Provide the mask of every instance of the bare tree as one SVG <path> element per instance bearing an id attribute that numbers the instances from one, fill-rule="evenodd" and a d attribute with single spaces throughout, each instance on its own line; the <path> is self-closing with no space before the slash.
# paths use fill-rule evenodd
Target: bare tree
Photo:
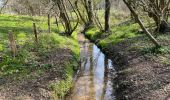
<path id="1" fill-rule="evenodd" d="M 105 32 L 108 32 L 110 27 L 109 28 L 109 24 L 110 10 L 111 4 L 110 0 L 105 0 Z"/>
<path id="2" fill-rule="evenodd" d="M 88 15 L 89 21 L 89 25 L 92 25 L 93 23 L 93 15 L 94 17 L 93 12 L 93 1 L 92 0 L 88 0 Z"/>
<path id="3" fill-rule="evenodd" d="M 8 4 L 9 0 L 3 0 L 1 1 L 2 3 L 2 7 L 0 9 L 0 15 L 7 4 Z"/>
<path id="4" fill-rule="evenodd" d="M 156 47 L 160 47 L 160 44 L 158 42 L 151 34 L 146 28 L 143 23 L 139 17 L 139 16 L 136 12 L 134 8 L 133 8 L 131 4 L 132 4 L 130 0 L 123 0 L 124 2 L 127 6 L 131 12 L 137 22 L 140 26 L 144 32 L 150 39 L 155 45 Z"/>
<path id="5" fill-rule="evenodd" d="M 52 0 L 9 0 L 9 5 L 8 5 L 13 13 L 25 15 L 32 15 L 30 16 L 39 15 L 37 16 L 47 15 L 49 11 L 52 6 Z"/>
<path id="6" fill-rule="evenodd" d="M 128 0 L 128 3 L 132 5 L 135 10 L 140 10 L 140 12 L 143 12 L 148 14 L 148 16 L 154 20 L 157 27 L 156 29 L 158 33 L 161 32 L 165 32 L 169 27 L 167 20 L 168 20 L 168 16 L 170 8 L 170 0 Z"/>
<path id="7" fill-rule="evenodd" d="M 75 29 L 76 29 L 78 25 L 78 20 L 76 24 L 77 25 L 71 26 L 73 25 L 67 10 L 68 10 L 66 6 L 66 4 L 65 0 L 53 0 L 54 4 L 55 3 L 59 10 L 60 14 L 60 18 L 61 18 L 63 22 L 62 23 L 65 29 L 65 33 L 68 35 L 71 35 Z M 70 0 L 68 0 L 68 3 L 72 9 L 72 10 L 76 15 L 78 19 L 78 15 L 72 4 Z M 72 13 L 71 10 L 70 12 Z"/>
<path id="8" fill-rule="evenodd" d="M 86 26 L 87 28 L 93 24 L 94 15 L 93 12 L 93 0 L 82 0 L 82 3 L 85 9 L 87 15 L 87 19 L 88 19 L 86 23 Z"/>

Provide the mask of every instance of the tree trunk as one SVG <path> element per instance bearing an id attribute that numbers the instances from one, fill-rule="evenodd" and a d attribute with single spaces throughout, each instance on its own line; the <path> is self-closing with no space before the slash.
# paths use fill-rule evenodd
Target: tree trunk
<path id="1" fill-rule="evenodd" d="M 165 20 L 161 20 L 160 23 L 159 32 L 162 33 L 169 31 L 169 27 L 170 28 L 168 24 Z"/>
<path id="2" fill-rule="evenodd" d="M 66 3 L 64 1 L 66 0 L 53 0 L 57 5 L 60 13 L 60 17 L 62 20 L 62 22 L 61 22 L 63 26 L 65 29 L 65 34 L 70 36 L 77 27 L 78 25 L 78 20 L 75 26 L 73 26 L 72 21 L 70 19 L 68 12 L 67 13 Z M 78 15 L 72 4 L 70 0 L 68 0 L 68 1 L 70 5 L 71 8 L 72 6 L 72 9 L 76 15 L 79 21 L 79 19 Z"/>
<path id="3" fill-rule="evenodd" d="M 93 19 L 93 7 L 92 0 L 88 0 L 88 4 L 89 12 L 88 13 L 89 21 L 92 22 L 93 21 L 92 17 Z"/>
<path id="4" fill-rule="evenodd" d="M 81 13 L 78 7 L 78 0 L 75 1 L 75 6 L 79 16 L 83 23 L 86 24 L 86 20 L 85 19 Z"/>
<path id="5" fill-rule="evenodd" d="M 71 25 L 66 11 L 65 4 L 64 6 L 63 0 L 55 0 L 55 1 L 57 4 L 60 11 L 60 17 L 63 21 L 66 29 L 65 32 L 66 34 L 71 35 L 70 31 L 71 33 Z"/>
<path id="6" fill-rule="evenodd" d="M 156 29 L 157 33 L 162 33 L 166 32 L 167 29 L 169 29 L 169 26 L 167 22 L 168 20 L 168 7 L 170 3 L 170 0 L 167 2 L 164 0 L 160 0 L 154 1 L 156 0 L 150 0 L 150 2 L 149 6 L 152 8 L 154 8 L 153 11 L 148 12 L 149 17 L 153 18 L 153 20 L 154 20 L 157 27 Z"/>
<path id="7" fill-rule="evenodd" d="M 50 22 L 51 17 L 50 19 L 50 14 L 48 14 L 48 33 L 51 33 L 51 22 L 50 24 L 51 20 Z"/>
<path id="8" fill-rule="evenodd" d="M 88 0 L 88 16 L 89 22 L 89 26 L 93 24 L 93 16 L 94 18 L 93 13 L 93 4 L 92 0 Z"/>
<path id="9" fill-rule="evenodd" d="M 37 24 L 33 23 L 33 30 L 35 37 L 35 42 L 38 43 L 38 35 L 36 25 Z"/>
<path id="10" fill-rule="evenodd" d="M 111 5 L 110 0 L 105 0 L 105 32 L 108 32 L 110 28 L 109 23 L 109 21 L 110 17 L 109 19 L 110 15 L 110 7 Z"/>
<path id="11" fill-rule="evenodd" d="M 9 0 L 6 0 L 6 1 L 0 9 L 0 14 L 1 14 L 3 10 L 8 3 Z"/>
<path id="12" fill-rule="evenodd" d="M 153 18 L 157 28 L 156 29 L 157 32 L 160 33 L 164 33 L 165 32 L 170 28 L 167 22 L 168 19 L 167 15 L 162 15 L 162 18 L 155 15 L 156 14 L 149 13 L 149 17 Z"/>
<path id="13" fill-rule="evenodd" d="M 158 42 L 151 34 L 146 28 L 143 23 L 140 19 L 138 15 L 128 2 L 125 0 L 123 0 L 124 2 L 127 6 L 133 15 L 135 19 L 140 26 L 144 32 L 150 39 L 155 45 L 158 49 L 160 46 L 160 44 Z"/>
<path id="14" fill-rule="evenodd" d="M 59 24 L 57 16 L 55 16 L 55 22 L 57 26 L 57 28 L 59 28 Z"/>

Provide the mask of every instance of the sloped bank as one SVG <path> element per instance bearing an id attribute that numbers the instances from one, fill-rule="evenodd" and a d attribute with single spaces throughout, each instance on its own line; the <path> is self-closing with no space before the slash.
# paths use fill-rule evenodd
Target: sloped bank
<path id="1" fill-rule="evenodd" d="M 161 35 L 157 37 L 157 38 L 163 46 L 163 47 L 158 50 L 155 50 L 149 40 L 150 39 L 147 39 L 145 35 L 138 33 L 138 30 L 139 26 L 135 24 L 131 24 L 130 26 L 128 25 L 119 26 L 111 28 L 111 33 L 107 34 L 100 33 L 96 28 L 93 28 L 89 30 L 85 33 L 86 37 L 90 39 L 92 42 L 96 43 L 98 47 L 100 47 L 103 52 L 116 64 L 117 64 L 116 71 L 117 69 L 117 76 L 114 81 L 115 82 L 114 86 L 116 91 L 115 90 L 116 98 L 119 100 L 163 100 L 167 98 L 170 94 L 170 48 L 169 43 L 170 45 L 170 40 L 168 39 L 170 35 Z"/>
<path id="2" fill-rule="evenodd" d="M 6 48 L 3 49 L 5 50 L 0 52 L 2 59 L 0 63 L 1 67 L 0 90 L 0 99 L 5 100 L 11 100 L 15 99 L 20 100 L 38 100 L 42 99 L 53 100 L 61 99 L 65 96 L 72 86 L 72 80 L 77 68 L 78 68 L 80 52 L 79 50 L 78 41 L 72 37 L 69 37 L 61 36 L 55 33 L 48 34 L 42 33 L 44 34 L 39 35 L 39 40 L 38 44 L 35 44 L 33 39 L 28 38 L 29 42 L 26 41 L 18 50 L 18 54 L 15 58 L 11 57 Z M 30 37 L 34 39 L 31 35 Z"/>

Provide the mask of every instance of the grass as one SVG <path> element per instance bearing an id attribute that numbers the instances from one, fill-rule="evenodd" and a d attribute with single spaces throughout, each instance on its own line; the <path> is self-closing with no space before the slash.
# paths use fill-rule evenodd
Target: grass
<path id="1" fill-rule="evenodd" d="M 94 27 L 92 28 L 91 28 L 87 31 L 85 35 L 91 39 L 91 40 L 95 40 L 101 37 L 98 36 L 101 36 L 102 32 L 100 32 L 100 30 L 98 28 Z"/>
<path id="2" fill-rule="evenodd" d="M 121 26 L 112 27 L 110 31 L 112 32 L 108 33 L 103 33 L 101 32 L 96 28 L 95 27 L 91 29 L 86 32 L 86 36 L 90 38 L 90 39 L 94 41 L 98 39 L 100 39 L 100 42 L 98 44 L 102 47 L 104 48 L 108 46 L 108 44 L 112 43 L 113 45 L 124 40 L 124 39 L 131 38 L 138 36 L 140 35 L 138 34 L 137 33 L 138 28 L 139 30 L 139 26 L 136 24 L 134 24 L 130 26 L 125 25 Z"/>
<path id="3" fill-rule="evenodd" d="M 156 39 L 157 39 L 162 46 L 161 48 L 155 48 L 154 44 L 152 43 L 146 35 L 142 33 L 138 34 L 138 30 L 140 27 L 136 24 L 129 24 L 131 25 L 126 25 L 114 27 L 111 27 L 111 32 L 109 33 L 101 33 L 95 28 L 93 28 L 89 30 L 85 33 L 87 37 L 89 37 L 91 41 L 97 42 L 97 44 L 100 48 L 106 52 L 115 63 L 115 64 L 119 63 L 117 68 L 116 66 L 117 76 L 115 79 L 116 84 L 115 90 L 116 88 L 116 93 L 118 93 L 117 98 L 120 99 L 130 99 L 128 100 L 139 98 L 144 98 L 148 96 L 150 99 L 150 91 L 152 91 L 151 95 L 155 91 L 159 94 L 163 94 L 159 90 L 165 89 L 163 88 L 167 86 L 167 85 L 165 81 L 169 79 L 168 75 L 169 77 L 170 55 L 170 37 L 169 33 L 167 34 L 159 34 Z M 125 60 L 129 64 L 122 65 L 122 62 Z M 120 54 L 119 56 L 117 53 L 118 51 Z M 145 92 L 148 91 L 148 93 Z M 123 55 L 124 57 L 121 56 Z M 118 62 L 120 61 L 121 63 Z M 163 78 L 164 80 L 161 79 Z M 133 81 L 128 81 L 131 80 Z"/>
<path id="4" fill-rule="evenodd" d="M 100 46 L 104 48 L 110 43 L 114 44 L 113 45 L 124 40 L 124 39 L 131 38 L 138 36 L 140 34 L 137 34 L 137 31 L 139 27 L 137 24 L 134 24 L 130 26 L 125 25 L 123 26 L 118 26 L 111 29 L 111 32 L 114 33 L 110 35 L 106 38 L 99 42 L 99 45 L 102 45 Z"/>
<path id="5" fill-rule="evenodd" d="M 54 24 L 54 20 L 53 17 L 51 23 L 52 29 L 52 33 L 48 34 L 47 33 L 48 26 L 47 25 L 47 19 L 43 17 L 36 17 L 22 16 L 4 15 L 0 15 L 0 22 L 1 20 L 0 29 L 0 76 L 1 78 L 5 77 L 9 77 L 16 81 L 19 81 L 25 78 L 35 78 L 41 75 L 54 67 L 52 64 L 46 63 L 40 64 L 40 60 L 41 58 L 45 58 L 50 53 L 58 49 L 67 49 L 71 51 L 72 59 L 69 61 L 65 61 L 65 64 L 63 63 L 65 67 L 62 74 L 67 77 L 63 79 L 58 83 L 52 83 L 58 86 L 60 86 L 56 88 L 61 90 L 58 94 L 63 97 L 63 95 L 67 93 L 70 87 L 71 87 L 74 70 L 75 69 L 77 69 L 80 52 L 78 43 L 77 38 L 77 32 L 74 32 L 72 36 L 68 37 L 59 35 L 58 32 L 62 31 L 63 27 L 59 26 L 59 28 Z M 13 31 L 17 46 L 17 55 L 16 57 L 12 57 L 11 51 L 8 45 L 8 38 L 7 38 L 9 29 Z M 37 45 L 34 40 L 34 35 L 32 29 L 32 23 L 35 22 L 38 30 L 39 31 L 38 38 L 39 41 Z M 63 89 L 63 85 L 64 83 L 68 83 L 66 89 L 67 90 Z M 34 70 L 37 76 L 33 76 L 32 73 Z M 49 84 L 49 85 L 53 87 L 54 86 Z"/>
<path id="6" fill-rule="evenodd" d="M 72 87 L 73 86 L 72 81 L 72 77 L 70 77 L 74 75 L 74 71 L 73 71 L 71 66 L 70 68 L 70 64 L 66 64 L 65 67 L 66 65 L 65 72 L 66 70 L 66 75 L 65 80 L 60 81 L 56 83 L 56 82 L 51 83 L 49 86 L 49 87 L 52 91 L 52 98 L 55 100 L 56 100 L 56 98 L 60 99 L 64 99 L 64 96 L 70 91 L 70 87 Z"/>
<path id="7" fill-rule="evenodd" d="M 0 18 L 0 22 L 1 20 L 0 27 L 0 36 L 1 40 L 0 41 L 0 50 L 2 50 L 4 46 L 7 41 L 8 31 L 12 30 L 15 35 L 16 40 L 20 43 L 21 42 L 22 42 L 28 38 L 26 37 L 30 38 L 28 37 L 33 34 L 33 27 L 32 29 L 33 25 L 32 26 L 33 22 L 35 22 L 38 30 L 41 34 L 43 32 L 47 33 L 48 26 L 47 25 L 47 18 L 43 17 L 32 17 L 28 16 L 6 15 L 2 15 L 1 13 Z M 54 19 L 53 18 L 51 24 L 52 22 L 51 28 L 52 32 L 58 32 L 64 28 L 61 27 L 57 28 L 55 24 L 52 23 L 54 23 Z"/>
<path id="8" fill-rule="evenodd" d="M 91 40 L 98 43 L 96 44 L 101 47 L 103 49 L 107 48 L 107 49 L 111 48 L 110 45 L 115 46 L 113 45 L 117 45 L 120 43 L 124 43 L 127 39 L 130 44 L 127 44 L 127 50 L 137 50 L 142 53 L 140 54 L 146 55 L 150 55 L 150 57 L 157 56 L 164 59 L 160 60 L 160 63 L 169 64 L 168 62 L 170 62 L 169 57 L 166 56 L 170 54 L 170 45 L 169 47 L 170 39 L 170 35 L 166 34 L 162 34 L 158 35 L 156 39 L 159 41 L 162 46 L 161 48 L 157 49 L 156 50 L 153 44 L 145 34 L 138 33 L 138 31 L 140 28 L 138 24 L 132 24 L 128 25 L 124 25 L 111 27 L 110 31 L 112 32 L 108 33 L 103 33 L 99 31 L 96 27 L 92 28 L 85 33 L 87 37 Z"/>

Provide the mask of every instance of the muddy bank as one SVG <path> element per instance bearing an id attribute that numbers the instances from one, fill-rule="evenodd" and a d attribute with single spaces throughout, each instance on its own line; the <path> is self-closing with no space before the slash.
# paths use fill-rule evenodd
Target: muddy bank
<path id="1" fill-rule="evenodd" d="M 74 61 L 71 50 L 67 49 L 55 49 L 55 50 L 48 53 L 46 57 L 45 55 L 44 58 L 39 59 L 39 66 L 31 70 L 31 72 L 25 77 L 21 79 L 14 79 L 14 77 L 17 78 L 21 77 L 18 75 L 20 74 L 11 75 L 13 76 L 4 77 L 0 80 L 4 81 L 1 83 L 0 94 L 0 99 L 3 100 L 47 100 L 55 99 L 60 98 L 57 96 L 62 96 L 61 94 L 57 94 L 60 92 L 64 94 L 68 91 L 71 86 L 66 87 L 63 89 L 69 89 L 64 91 L 59 91 L 63 87 L 58 87 L 54 85 L 56 84 L 61 85 L 60 82 L 63 81 L 66 83 L 69 81 L 67 76 L 65 75 L 70 75 L 69 77 L 73 77 L 68 72 L 65 72 L 68 68 L 70 71 L 74 69 L 74 67 L 78 67 L 76 65 L 72 65 Z M 47 68 L 42 70 L 43 64 L 47 64 L 50 66 L 46 66 L 46 67 Z M 68 67 L 66 64 L 66 63 L 70 64 Z M 67 84 L 68 85 L 72 83 Z M 71 83 L 71 78 L 70 81 Z"/>
<path id="2" fill-rule="evenodd" d="M 169 63 L 166 63 L 169 61 L 170 55 L 168 54 L 163 54 L 165 55 L 159 54 L 143 54 L 143 52 L 138 48 L 146 45 L 148 41 L 146 42 L 138 42 L 142 40 L 143 40 L 144 37 L 137 37 L 129 39 L 127 39 L 121 42 L 114 45 L 111 42 L 107 47 L 103 48 L 100 44 L 100 38 L 99 38 L 95 40 L 91 39 L 88 35 L 86 35 L 90 40 L 97 44 L 98 47 L 111 59 L 112 59 L 117 66 L 115 69 L 117 70 L 117 76 L 114 80 L 115 84 L 112 86 L 116 89 L 115 96 L 116 94 L 116 99 L 121 100 L 165 100 L 170 94 L 170 67 Z M 165 63 L 162 62 L 162 58 L 167 59 L 163 62 L 167 62 Z M 170 41 L 165 41 L 162 43 L 169 43 Z"/>
<path id="3" fill-rule="evenodd" d="M 40 35 L 39 38 L 40 39 L 38 45 L 37 44 L 33 45 L 34 42 L 29 42 L 24 44 L 23 48 L 18 49 L 18 54 L 16 57 L 12 57 L 8 55 L 8 59 L 4 56 L 1 62 L 0 63 L 1 67 L 0 72 L 0 100 L 54 100 L 63 99 L 64 97 L 68 92 L 72 86 L 72 81 L 75 73 L 78 68 L 79 64 L 79 59 L 80 55 L 78 41 L 75 39 L 71 37 L 59 36 L 61 35 L 53 33 L 49 35 L 45 34 Z M 19 56 L 20 53 L 20 55 L 25 55 L 23 56 Z M 8 53 L 3 53 L 7 55 Z M 23 51 L 25 52 L 20 52 Z"/>

